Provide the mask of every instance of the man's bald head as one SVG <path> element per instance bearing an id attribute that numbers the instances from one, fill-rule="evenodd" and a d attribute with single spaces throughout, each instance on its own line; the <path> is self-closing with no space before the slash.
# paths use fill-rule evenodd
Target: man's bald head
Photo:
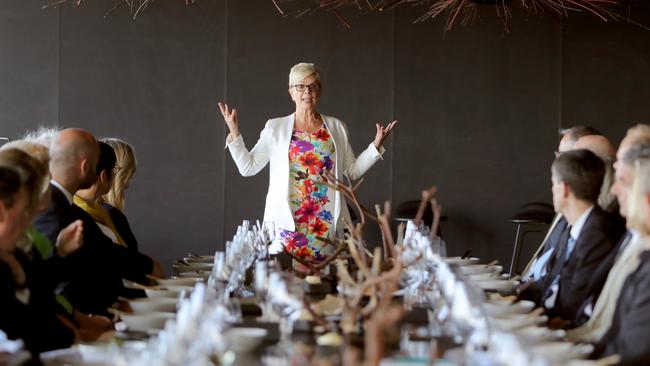
<path id="1" fill-rule="evenodd" d="M 604 161 L 608 161 L 613 162 L 616 154 L 616 150 L 612 143 L 605 136 L 599 135 L 586 135 L 577 140 L 574 149 L 585 149 L 591 151 Z"/>
<path id="2" fill-rule="evenodd" d="M 627 152 L 631 147 L 639 145 L 650 145 L 650 126 L 645 124 L 638 124 L 628 130 L 625 137 L 624 137 L 619 146 L 619 148 L 616 154 L 616 161 L 615 168 L 618 169 L 618 165 L 620 164 L 624 157 Z"/>
<path id="3" fill-rule="evenodd" d="M 558 152 L 561 153 L 575 149 L 575 143 L 581 138 L 585 136 L 592 135 L 602 135 L 599 131 L 594 128 L 587 126 L 578 125 L 576 126 L 570 127 L 559 131 L 561 138 L 558 148 Z"/>
<path id="4" fill-rule="evenodd" d="M 52 142 L 50 149 L 50 169 L 53 179 L 61 184 L 73 194 L 79 189 L 87 188 L 94 183 L 99 153 L 99 146 L 97 141 L 91 133 L 82 129 L 74 128 L 71 128 L 60 131 Z"/>

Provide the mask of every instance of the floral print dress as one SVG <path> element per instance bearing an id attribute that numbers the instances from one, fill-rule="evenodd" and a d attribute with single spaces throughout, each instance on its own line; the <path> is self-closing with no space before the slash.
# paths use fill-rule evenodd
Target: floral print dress
<path id="1" fill-rule="evenodd" d="M 333 229 L 334 191 L 320 181 L 324 181 L 323 174 L 334 170 L 335 152 L 333 140 L 327 129 L 323 125 L 317 132 L 307 132 L 294 129 L 292 135 L 289 148 L 290 181 L 289 196 L 289 202 L 295 224 L 295 231 L 282 230 L 280 235 L 285 247 L 295 255 L 309 262 L 319 262 L 324 260 L 331 251 L 332 247 L 326 247 L 322 240 L 317 238 L 327 238 Z"/>

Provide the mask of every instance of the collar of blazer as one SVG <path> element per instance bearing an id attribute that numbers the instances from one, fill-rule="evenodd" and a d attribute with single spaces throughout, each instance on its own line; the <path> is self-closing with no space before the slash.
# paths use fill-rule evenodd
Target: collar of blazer
<path id="1" fill-rule="evenodd" d="M 336 176 L 339 176 L 342 160 L 340 159 L 344 156 L 341 149 L 345 148 L 345 143 L 347 140 L 347 132 L 342 122 L 336 118 L 322 114 L 320 114 L 323 120 L 325 126 L 333 140 L 335 151 L 335 171 L 337 172 Z M 282 118 L 282 125 L 278 128 L 279 134 L 277 137 L 279 140 L 279 144 L 282 148 L 278 150 L 284 152 L 288 151 L 291 138 L 295 124 L 295 113 Z M 287 159 L 289 154 L 285 154 Z"/>

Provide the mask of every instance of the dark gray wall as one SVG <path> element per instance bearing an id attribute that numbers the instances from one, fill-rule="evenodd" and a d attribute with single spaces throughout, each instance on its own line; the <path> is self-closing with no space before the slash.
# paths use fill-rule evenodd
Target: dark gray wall
<path id="1" fill-rule="evenodd" d="M 418 197 L 421 189 L 434 183 L 440 187 L 440 200 L 449 219 L 443 229 L 452 254 L 470 250 L 481 257 L 508 262 L 515 229 L 507 220 L 520 204 L 530 201 L 550 201 L 549 171 L 559 127 L 579 123 L 596 126 L 618 142 L 631 123 L 650 120 L 650 32 L 626 23 L 602 23 L 588 16 L 574 15 L 562 26 L 549 19 L 514 13 L 511 33 L 506 34 L 492 7 L 483 8 L 475 24 L 443 33 L 443 19 L 412 24 L 423 8 L 404 7 L 394 12 L 353 19 L 353 29 L 345 29 L 330 13 L 296 19 L 279 17 L 270 1 L 201 1 L 187 8 L 182 1 L 155 2 L 134 22 L 121 10 L 105 20 L 102 16 L 110 5 L 101 1 L 85 1 L 83 7 L 40 10 L 41 0 L 3 2 L 0 6 L 0 135 L 16 137 L 40 124 L 84 127 L 101 136 L 120 136 L 134 144 L 140 164 L 129 194 L 127 213 L 144 250 L 167 263 L 189 251 L 208 253 L 220 248 L 242 218 L 261 218 L 269 172 L 242 179 L 224 148 L 225 127 L 217 111 L 216 100 L 226 100 L 239 108 L 241 129 L 250 148 L 267 119 L 293 112 L 286 85 L 288 69 L 298 61 L 312 61 L 322 66 L 325 87 L 320 111 L 343 118 L 350 127 L 353 146 L 358 153 L 373 139 L 375 122 L 401 121 L 388 143 L 385 159 L 369 172 L 360 197 L 369 206 L 387 199 L 397 202 Z M 647 24 L 650 6 L 636 4 L 632 9 L 645 15 Z M 377 231 L 369 230 L 369 237 L 378 240 Z"/>

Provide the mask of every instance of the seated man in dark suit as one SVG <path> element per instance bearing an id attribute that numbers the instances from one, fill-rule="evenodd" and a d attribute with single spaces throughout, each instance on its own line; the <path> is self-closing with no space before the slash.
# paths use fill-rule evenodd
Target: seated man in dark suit
<path id="1" fill-rule="evenodd" d="M 153 262 L 147 257 L 114 244 L 110 239 L 103 234 L 92 218 L 84 211 L 72 203 L 72 196 L 77 190 L 89 187 L 95 181 L 97 164 L 99 157 L 99 146 L 92 134 L 80 129 L 67 129 L 60 132 L 52 143 L 50 150 L 51 159 L 50 170 L 52 177 L 52 200 L 47 210 L 39 215 L 34 222 L 34 227 L 54 242 L 61 230 L 75 220 L 82 220 L 83 226 L 84 243 L 80 249 L 66 258 L 65 279 L 69 281 L 65 287 L 64 293 L 73 305 L 82 312 L 94 314 L 106 314 L 108 309 L 123 291 L 122 278 L 140 280 L 148 273 L 152 272 Z"/>
<path id="2" fill-rule="evenodd" d="M 549 314 L 565 320 L 565 326 L 576 319 L 584 299 L 591 295 L 595 288 L 590 279 L 593 272 L 610 252 L 624 232 L 624 223 L 600 208 L 597 204 L 605 169 L 602 160 L 588 150 L 575 150 L 561 154 L 556 158 L 552 166 L 552 183 L 553 201 L 556 212 L 562 213 L 569 225 L 562 235 L 556 252 L 549 263 L 549 269 L 546 278 L 546 291 L 543 296 L 543 305 Z"/>
<path id="3" fill-rule="evenodd" d="M 545 274 L 547 264 L 551 254 L 559 240 L 559 236 L 567 226 L 566 221 L 561 214 L 557 214 L 552 223 L 544 239 L 522 272 L 521 278 L 525 287 L 527 282 L 539 280 Z M 556 155 L 569 151 L 574 150 L 577 143 L 582 139 L 589 136 L 602 136 L 601 133 L 592 127 L 579 125 L 560 130 L 560 141 Z"/>

